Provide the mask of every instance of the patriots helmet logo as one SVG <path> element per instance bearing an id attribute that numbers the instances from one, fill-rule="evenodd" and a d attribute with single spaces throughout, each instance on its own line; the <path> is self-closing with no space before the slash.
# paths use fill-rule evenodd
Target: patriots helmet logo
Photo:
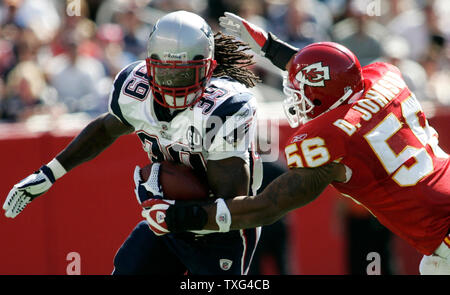
<path id="1" fill-rule="evenodd" d="M 325 87 L 325 81 L 330 80 L 329 67 L 327 66 L 323 66 L 321 61 L 316 63 L 312 64 L 305 67 L 298 72 L 295 78 L 302 84 L 307 85 L 313 87 Z"/>

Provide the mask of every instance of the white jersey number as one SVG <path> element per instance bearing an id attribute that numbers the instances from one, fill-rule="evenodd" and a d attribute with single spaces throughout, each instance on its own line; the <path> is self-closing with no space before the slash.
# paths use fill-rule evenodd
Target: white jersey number
<path id="1" fill-rule="evenodd" d="M 300 146 L 301 152 L 303 155 L 306 163 L 306 167 L 317 167 L 322 165 L 326 163 L 330 160 L 330 155 L 328 150 L 325 145 L 325 141 L 319 137 L 313 137 L 315 138 L 306 139 L 301 142 Z M 294 143 L 286 146 L 285 151 L 287 162 L 288 167 L 304 167 L 303 163 L 297 143 Z"/>
<path id="2" fill-rule="evenodd" d="M 432 138 L 434 130 L 425 121 L 424 128 L 420 123 L 418 114 L 423 112 L 419 104 L 414 96 L 411 96 L 401 103 L 402 116 L 412 133 L 421 143 L 422 147 L 414 147 L 407 144 L 398 154 L 394 151 L 387 141 L 403 128 L 401 120 L 391 113 L 384 118 L 382 122 L 375 127 L 364 136 L 388 174 L 401 186 L 412 186 L 418 183 L 421 179 L 433 172 L 433 160 L 425 148 L 426 144 L 432 145 L 433 150 L 435 149 Z M 409 167 L 406 163 L 410 158 L 414 158 L 414 162 Z"/>
<path id="3" fill-rule="evenodd" d="M 143 132 L 138 132 L 137 134 L 141 141 L 143 145 L 144 150 L 147 151 L 149 158 L 152 162 L 160 162 L 168 160 L 183 164 L 192 168 L 195 170 L 199 169 L 199 171 L 206 169 L 206 165 L 202 155 L 200 152 L 192 152 L 188 146 L 180 143 L 173 143 L 164 147 L 160 142 L 158 137 L 153 135 L 148 134 Z"/>

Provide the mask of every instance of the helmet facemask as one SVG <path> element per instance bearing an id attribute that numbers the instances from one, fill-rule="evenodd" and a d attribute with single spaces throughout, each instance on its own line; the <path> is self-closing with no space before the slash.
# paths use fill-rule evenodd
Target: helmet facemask
<path id="1" fill-rule="evenodd" d="M 149 78 L 149 82 L 156 101 L 162 106 L 175 109 L 179 109 L 186 108 L 196 103 L 204 93 L 205 86 L 211 77 L 216 64 L 215 60 L 211 59 L 201 59 L 189 61 L 163 61 L 154 57 L 146 58 L 147 71 Z"/>
<path id="2" fill-rule="evenodd" d="M 287 77 L 284 77 L 283 82 L 283 93 L 287 96 L 283 102 L 284 111 L 289 123 L 291 128 L 295 128 L 302 124 L 303 124 L 312 119 L 312 118 L 307 115 L 314 109 L 315 105 L 311 99 L 308 98 L 304 92 L 304 83 L 300 82 L 299 85 L 299 91 L 292 86 Z M 350 97 L 358 96 L 358 97 L 362 94 L 363 90 L 355 94 L 350 87 L 345 89 L 344 95 L 341 97 L 332 105 L 325 111 L 321 114 L 323 114 L 339 106 L 344 102 Z"/>
<path id="3" fill-rule="evenodd" d="M 284 111 L 289 123 L 291 128 L 295 128 L 309 120 L 308 116 L 307 114 L 312 111 L 315 106 L 309 98 L 305 95 L 304 90 L 302 82 L 299 91 L 292 86 L 287 77 L 284 77 L 283 82 L 283 91 L 286 97 L 283 102 Z"/>

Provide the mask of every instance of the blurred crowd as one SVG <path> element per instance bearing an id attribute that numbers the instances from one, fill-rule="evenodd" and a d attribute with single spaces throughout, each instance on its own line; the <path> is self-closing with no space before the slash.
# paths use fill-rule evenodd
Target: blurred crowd
<path id="1" fill-rule="evenodd" d="M 107 110 L 108 95 L 115 75 L 128 63 L 145 58 L 146 41 L 151 27 L 160 16 L 167 12 L 182 9 L 198 13 L 208 20 L 214 31 L 219 31 L 218 18 L 225 11 L 233 12 L 274 33 L 280 38 L 298 47 L 319 41 L 333 41 L 341 43 L 355 52 L 363 65 L 381 60 L 396 64 L 401 70 L 407 83 L 421 101 L 428 101 L 438 105 L 450 105 L 450 76 L 449 72 L 450 50 L 449 44 L 450 30 L 450 6 L 446 0 L 204 0 L 0 0 L 0 122 L 17 122 L 26 120 L 35 114 L 51 114 L 56 115 L 81 112 L 93 117 Z M 256 65 L 254 69 L 262 78 L 265 85 L 281 89 L 281 78 L 273 76 L 274 71 L 266 66 Z"/>

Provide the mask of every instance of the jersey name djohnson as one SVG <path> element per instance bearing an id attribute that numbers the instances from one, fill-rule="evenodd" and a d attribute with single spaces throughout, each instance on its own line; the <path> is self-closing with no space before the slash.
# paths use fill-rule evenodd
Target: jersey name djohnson
<path id="1" fill-rule="evenodd" d="M 400 76 L 392 72 L 388 72 L 380 79 L 368 90 L 363 99 L 361 99 L 352 106 L 352 109 L 356 110 L 364 121 L 368 121 L 372 119 L 373 115 L 377 113 L 401 92 L 406 86 L 405 82 L 401 78 Z M 339 128 L 351 137 L 361 126 L 360 122 L 354 125 L 344 119 L 338 119 L 332 124 Z"/>

